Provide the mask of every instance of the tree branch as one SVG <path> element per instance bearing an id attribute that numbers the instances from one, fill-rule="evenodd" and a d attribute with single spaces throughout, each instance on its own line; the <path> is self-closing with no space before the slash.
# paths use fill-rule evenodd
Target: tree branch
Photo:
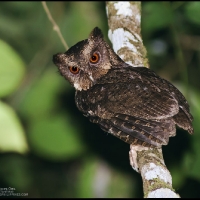
<path id="1" fill-rule="evenodd" d="M 43 1 L 41 2 L 44 9 L 48 17 L 48 18 L 52 24 L 53 26 L 53 30 L 56 31 L 60 39 L 66 50 L 68 50 L 68 46 L 63 37 L 60 31 L 60 29 L 54 20 L 47 6 L 45 1 Z"/>
<path id="2" fill-rule="evenodd" d="M 135 67 L 142 66 L 148 67 L 148 60 L 146 57 L 146 50 L 143 44 L 140 31 L 141 31 L 140 25 L 141 19 L 141 6 L 140 2 L 107 2 L 106 7 L 107 14 L 108 18 L 109 29 L 108 34 L 109 38 L 113 44 L 113 48 L 116 53 L 126 62 L 131 65 Z"/>
<path id="3" fill-rule="evenodd" d="M 108 34 L 109 38 L 112 42 L 114 51 L 127 63 L 135 67 L 142 66 L 149 67 L 146 50 L 143 44 L 141 33 L 141 2 L 134 1 L 136 2 L 107 2 L 106 5 L 106 13 L 107 11 L 109 29 Z M 131 145 L 129 154 L 131 167 L 141 174 L 143 182 L 144 197 L 151 198 L 167 198 L 181 197 L 175 193 L 172 187 L 172 179 L 170 173 L 166 167 L 164 162 L 161 148 L 150 148 L 138 146 Z"/>

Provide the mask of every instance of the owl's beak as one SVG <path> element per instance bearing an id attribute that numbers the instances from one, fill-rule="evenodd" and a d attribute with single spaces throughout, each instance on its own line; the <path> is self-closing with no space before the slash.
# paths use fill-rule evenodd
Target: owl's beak
<path id="1" fill-rule="evenodd" d="M 89 78 L 93 83 L 94 81 L 94 80 L 92 76 L 90 75 L 89 74 Z"/>
<path id="2" fill-rule="evenodd" d="M 90 73 L 89 72 L 88 77 L 93 83 L 94 85 L 95 83 L 95 81 L 92 75 L 92 73 Z"/>

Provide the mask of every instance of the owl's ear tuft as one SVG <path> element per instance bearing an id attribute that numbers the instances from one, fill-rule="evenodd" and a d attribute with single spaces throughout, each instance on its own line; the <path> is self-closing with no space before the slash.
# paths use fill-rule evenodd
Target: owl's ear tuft
<path id="1" fill-rule="evenodd" d="M 101 29 L 100 29 L 97 27 L 95 27 L 90 34 L 88 39 L 90 40 L 103 39 L 103 35 Z"/>

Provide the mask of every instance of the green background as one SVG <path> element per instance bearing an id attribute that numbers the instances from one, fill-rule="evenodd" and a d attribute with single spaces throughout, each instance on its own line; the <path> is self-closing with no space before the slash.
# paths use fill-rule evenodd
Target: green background
<path id="1" fill-rule="evenodd" d="M 91 123 L 77 110 L 74 100 L 74 90 L 64 78 L 60 76 L 56 67 L 52 62 L 52 56 L 57 53 L 66 51 L 43 10 L 41 2 L 0 2 L 0 188 L 14 187 L 16 193 L 28 193 L 28 197 L 143 197 L 141 176 L 131 169 L 129 162 L 129 145 L 104 132 L 96 125 Z M 196 132 L 192 136 L 182 129 L 177 129 L 177 136 L 170 139 L 169 145 L 163 147 L 163 151 L 165 162 L 172 175 L 174 189 L 183 197 L 200 197 L 200 128 L 199 124 L 200 116 L 200 2 L 142 2 L 142 37 L 148 52 L 150 67 L 161 76 L 176 85 L 186 97 L 190 105 L 194 120 L 193 125 Z M 96 26 L 102 29 L 105 39 L 109 42 L 107 37 L 108 27 L 104 2 L 48 2 L 47 4 L 68 45 L 72 46 L 79 41 L 87 38 L 92 29 Z"/>

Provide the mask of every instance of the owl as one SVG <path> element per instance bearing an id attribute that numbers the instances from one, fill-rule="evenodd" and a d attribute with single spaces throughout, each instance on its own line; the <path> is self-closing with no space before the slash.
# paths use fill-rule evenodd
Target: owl
<path id="1" fill-rule="evenodd" d="M 107 132 L 130 144 L 141 145 L 147 147 L 160 147 L 163 145 L 167 145 L 170 137 L 176 135 L 176 125 L 186 130 L 192 135 L 193 131 L 192 122 L 193 118 L 189 110 L 189 106 L 186 100 L 180 91 L 176 87 L 166 80 L 160 77 L 153 71 L 145 67 L 133 67 L 123 61 L 103 39 L 103 35 L 100 29 L 96 26 L 89 36 L 89 38 L 77 43 L 64 53 L 59 53 L 53 56 L 53 63 L 57 66 L 60 73 L 64 78 L 68 80 L 75 89 L 75 101 L 78 108 L 90 121 L 99 125 L 103 131 Z"/>

